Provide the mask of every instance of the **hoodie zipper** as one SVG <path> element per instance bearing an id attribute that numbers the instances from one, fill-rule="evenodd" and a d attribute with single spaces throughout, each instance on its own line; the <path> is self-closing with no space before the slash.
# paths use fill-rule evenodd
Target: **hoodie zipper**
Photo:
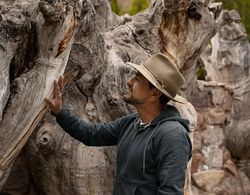
<path id="1" fill-rule="evenodd" d="M 150 135 L 145 145 L 143 155 L 143 174 L 145 174 L 145 168 L 146 164 L 145 166 L 146 162 L 145 163 L 146 159 L 146 152 L 147 146 L 150 140 L 154 134 L 160 123 L 158 123 L 156 127 L 155 127 L 153 131 Z"/>

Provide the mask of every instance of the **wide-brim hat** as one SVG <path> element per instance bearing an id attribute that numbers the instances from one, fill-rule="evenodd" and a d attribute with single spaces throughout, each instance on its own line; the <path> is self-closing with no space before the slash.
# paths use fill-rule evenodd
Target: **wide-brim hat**
<path id="1" fill-rule="evenodd" d="M 128 62 L 126 63 L 129 65 L 133 67 L 138 71 L 151 83 L 159 90 L 168 97 L 172 100 L 176 102 L 183 103 L 187 102 L 187 100 L 181 96 L 177 95 L 177 94 L 181 88 L 185 81 L 184 77 L 182 75 L 175 64 L 170 61 L 165 55 L 159 53 L 154 55 L 150 58 L 143 64 L 139 65 L 134 63 Z"/>

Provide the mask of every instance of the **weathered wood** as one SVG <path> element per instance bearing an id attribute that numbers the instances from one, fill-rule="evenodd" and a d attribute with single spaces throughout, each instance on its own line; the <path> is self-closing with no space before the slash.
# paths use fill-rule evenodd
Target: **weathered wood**
<path id="1" fill-rule="evenodd" d="M 73 40 L 73 36 L 76 25 L 76 19 L 74 15 L 74 11 L 71 6 L 63 5 L 61 1 L 50 3 L 46 1 L 41 1 L 39 4 L 40 11 L 36 18 L 37 30 L 37 42 L 38 50 L 34 65 L 27 73 L 25 73 L 14 79 L 12 84 L 15 89 L 12 93 L 0 124 L 1 137 L 0 140 L 0 168 L 2 171 L 10 165 L 23 147 L 37 124 L 41 119 L 47 110 L 44 100 L 44 97 L 49 96 L 52 94 L 54 80 L 63 73 L 67 63 L 69 54 Z M 7 19 L 2 21 L 2 23 L 9 21 Z M 8 73 L 5 77 L 8 79 Z M 4 63 L 9 63 L 9 60 Z"/>
<path id="2" fill-rule="evenodd" d="M 176 62 L 186 78 L 187 83 L 182 92 L 188 98 L 197 69 L 196 60 L 203 49 L 216 31 L 216 23 L 213 13 L 209 11 L 208 5 L 199 0 L 192 1 L 185 0 L 178 2 L 171 0 L 152 1 L 150 8 L 134 16 L 125 15 L 120 17 L 112 14 L 108 0 L 96 1 L 82 1 L 83 5 L 82 16 L 79 29 L 75 37 L 65 74 L 66 78 L 69 82 L 66 86 L 64 97 L 64 104 L 85 120 L 92 122 L 102 122 L 111 120 L 133 111 L 131 107 L 123 102 L 122 95 L 126 89 L 126 76 L 129 70 L 125 65 L 127 61 L 142 63 L 148 56 L 161 51 L 167 55 L 171 56 L 172 60 Z M 111 194 L 115 167 L 115 150 L 111 148 L 88 148 L 71 138 L 56 126 L 53 118 L 49 114 L 41 121 L 27 144 L 24 153 L 26 157 L 30 172 L 33 183 L 38 191 L 47 194 Z M 70 46 L 59 56 L 60 62 L 55 61 L 55 57 L 58 52 L 58 45 L 63 38 L 67 30 L 55 23 L 47 26 L 38 20 L 38 57 L 34 66 L 26 75 L 22 75 L 16 79 L 18 86 L 15 98 L 6 109 L 3 122 L 9 118 L 11 109 L 14 117 L 27 120 L 34 121 L 34 117 L 44 110 L 42 101 L 45 96 L 51 93 L 53 80 L 60 74 L 64 72 L 64 66 L 67 61 L 67 56 Z M 189 118 L 193 129 L 196 124 L 196 114 L 192 105 L 188 104 L 183 106 L 177 105 L 184 117 Z M 21 138 L 24 131 L 28 130 L 23 123 L 21 128 L 11 130 Z M 6 140 L 0 152 L 7 151 L 12 154 L 10 143 Z M 190 194 L 190 172 L 186 190 Z M 47 21 L 53 21 L 58 19 L 52 18 L 47 14 Z M 14 106 L 15 102 L 23 102 L 23 105 Z M 26 80 L 26 85 L 21 87 L 26 77 L 31 79 Z M 67 14 L 68 22 L 65 26 L 69 27 L 70 18 Z M 21 112 L 26 110 L 27 114 L 21 116 Z M 16 136 L 11 142 L 17 143 Z M 35 106 L 30 108 L 29 101 Z M 26 141 L 31 132 L 22 141 Z M 64 65 L 57 66 L 56 63 Z M 46 91 L 39 91 L 40 88 Z"/>

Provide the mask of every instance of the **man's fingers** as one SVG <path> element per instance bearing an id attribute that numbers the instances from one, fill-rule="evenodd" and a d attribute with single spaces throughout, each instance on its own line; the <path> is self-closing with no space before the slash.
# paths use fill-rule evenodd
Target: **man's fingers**
<path id="1" fill-rule="evenodd" d="M 58 81 L 60 92 L 62 92 L 63 88 L 63 82 L 64 78 L 62 74 L 59 78 L 59 81 Z"/>
<path id="2" fill-rule="evenodd" d="M 59 85 L 57 81 L 54 81 L 54 94 L 56 98 L 59 97 L 60 97 L 61 93 L 59 87 Z"/>
<path id="3" fill-rule="evenodd" d="M 49 106 L 53 106 L 53 104 L 52 100 L 46 97 L 45 96 L 45 100 L 48 105 L 49 103 Z"/>

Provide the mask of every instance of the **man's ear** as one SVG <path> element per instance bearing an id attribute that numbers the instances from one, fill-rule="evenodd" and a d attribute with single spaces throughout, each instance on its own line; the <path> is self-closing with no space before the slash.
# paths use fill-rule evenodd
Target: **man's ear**
<path id="1" fill-rule="evenodd" d="M 153 91 L 152 95 L 158 98 L 162 95 L 162 92 L 160 91 L 156 88 L 154 88 Z"/>

